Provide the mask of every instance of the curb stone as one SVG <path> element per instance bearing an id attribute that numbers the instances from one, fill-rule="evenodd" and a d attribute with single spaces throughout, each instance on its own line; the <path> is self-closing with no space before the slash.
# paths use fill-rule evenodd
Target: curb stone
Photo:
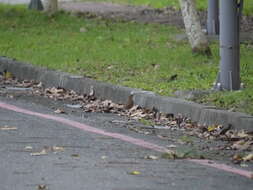
<path id="1" fill-rule="evenodd" d="M 58 86 L 66 89 L 73 90 L 81 94 L 89 94 L 92 88 L 95 93 L 95 96 L 100 99 L 107 99 L 120 104 L 127 104 L 129 95 L 133 95 L 134 104 L 144 108 L 152 109 L 154 108 L 164 113 L 181 114 L 200 124 L 204 124 L 208 125 L 217 124 L 226 125 L 230 124 L 237 129 L 253 130 L 253 116 L 237 112 L 230 112 L 225 110 L 221 110 L 213 107 L 207 106 L 184 100 L 176 98 L 161 96 L 152 92 L 120 86 L 97 81 L 79 76 L 72 75 L 67 73 L 55 71 L 25 63 L 19 62 L 9 58 L 4 57 L 0 57 L 0 71 L 7 70 L 13 74 L 17 78 L 21 80 L 27 79 L 28 80 L 34 80 L 43 83 L 47 87 L 53 87 Z"/>

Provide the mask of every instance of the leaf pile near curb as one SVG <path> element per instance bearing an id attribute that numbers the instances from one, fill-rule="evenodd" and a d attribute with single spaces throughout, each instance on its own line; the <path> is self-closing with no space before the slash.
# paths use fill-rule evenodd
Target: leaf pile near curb
<path id="1" fill-rule="evenodd" d="M 158 128 L 181 130 L 185 131 L 188 135 L 192 136 L 196 136 L 203 139 L 216 140 L 221 140 L 227 142 L 226 146 L 225 146 L 220 149 L 225 150 L 234 150 L 238 152 L 240 156 L 235 154 L 233 159 L 239 162 L 244 161 L 253 161 L 251 154 L 253 151 L 253 131 L 237 130 L 233 129 L 233 126 L 229 125 L 228 126 L 218 125 L 211 125 L 207 126 L 203 125 L 199 125 L 188 118 L 180 114 L 179 115 L 160 113 L 155 107 L 151 110 L 142 108 L 136 105 L 131 104 L 131 106 L 125 105 L 117 104 L 109 100 L 102 100 L 98 99 L 93 95 L 95 94 L 94 90 L 89 94 L 81 95 L 72 90 L 68 90 L 60 87 L 44 88 L 42 83 L 37 83 L 33 81 L 18 81 L 14 79 L 9 79 L 0 78 L 0 85 L 4 86 L 8 85 L 27 88 L 28 87 L 33 89 L 26 93 L 31 93 L 34 95 L 41 96 L 56 100 L 66 100 L 71 101 L 76 104 L 80 105 L 80 109 L 86 112 L 91 112 L 114 113 L 119 115 L 128 117 L 129 119 L 141 121 L 143 120 L 152 121 L 147 123 L 152 124 L 151 129 L 154 129 L 158 126 L 162 126 Z M 249 153 L 247 154 L 241 154 L 242 151 Z"/>

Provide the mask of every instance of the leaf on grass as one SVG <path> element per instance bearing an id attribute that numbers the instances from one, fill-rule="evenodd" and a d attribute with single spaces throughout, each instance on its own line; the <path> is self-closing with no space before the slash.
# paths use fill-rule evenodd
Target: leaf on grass
<path id="1" fill-rule="evenodd" d="M 13 127 L 9 126 L 5 125 L 7 126 L 0 127 L 0 130 L 4 131 L 17 130 L 17 127 Z"/>
<path id="2" fill-rule="evenodd" d="M 81 33 L 84 33 L 88 31 L 85 27 L 81 27 L 80 30 Z"/>
<path id="3" fill-rule="evenodd" d="M 133 175 L 140 175 L 142 173 L 139 171 L 135 171 L 137 170 L 131 172 L 128 174 Z"/>
<path id="4" fill-rule="evenodd" d="M 42 151 L 38 152 L 34 152 L 29 155 L 33 156 L 38 156 L 47 155 L 48 154 L 46 150 L 44 148 Z"/>
<path id="5" fill-rule="evenodd" d="M 154 70 L 158 70 L 160 67 L 160 65 L 158 64 L 152 64 L 152 65 L 154 69 Z"/>

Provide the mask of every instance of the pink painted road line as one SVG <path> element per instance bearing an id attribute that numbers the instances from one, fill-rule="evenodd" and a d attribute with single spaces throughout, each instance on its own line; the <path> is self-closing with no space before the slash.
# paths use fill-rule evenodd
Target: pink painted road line
<path id="1" fill-rule="evenodd" d="M 60 117 L 55 116 L 47 114 L 44 114 L 28 110 L 11 105 L 0 101 L 0 108 L 20 113 L 38 117 L 55 121 L 74 127 L 82 130 L 85 131 L 93 133 L 111 137 L 140 146 L 141 147 L 163 153 L 168 152 L 168 149 L 164 147 L 139 139 L 124 135 L 117 133 L 112 133 L 83 124 L 79 122 L 74 121 Z M 245 170 L 239 169 L 223 164 L 216 163 L 212 161 L 208 160 L 187 159 L 188 161 L 196 163 L 202 165 L 215 168 L 221 170 L 232 173 L 240 175 L 248 178 L 253 179 L 253 173 Z"/>

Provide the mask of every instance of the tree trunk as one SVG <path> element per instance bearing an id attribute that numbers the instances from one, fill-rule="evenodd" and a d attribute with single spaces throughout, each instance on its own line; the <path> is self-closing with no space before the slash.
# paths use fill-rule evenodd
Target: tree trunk
<path id="1" fill-rule="evenodd" d="M 207 38 L 201 28 L 200 20 L 198 15 L 197 12 L 196 7 L 195 0 L 179 0 L 181 8 L 181 10 L 185 26 L 187 36 L 191 46 L 194 53 L 198 53 L 202 54 L 211 55 L 211 52 Z"/>
<path id="2" fill-rule="evenodd" d="M 50 15 L 52 15 L 57 12 L 58 8 L 58 0 L 44 0 L 44 6 L 45 12 L 49 14 Z"/>
<path id="3" fill-rule="evenodd" d="M 43 10 L 43 6 L 41 0 L 31 0 L 28 6 L 28 9 L 39 10 L 39 11 Z"/>

